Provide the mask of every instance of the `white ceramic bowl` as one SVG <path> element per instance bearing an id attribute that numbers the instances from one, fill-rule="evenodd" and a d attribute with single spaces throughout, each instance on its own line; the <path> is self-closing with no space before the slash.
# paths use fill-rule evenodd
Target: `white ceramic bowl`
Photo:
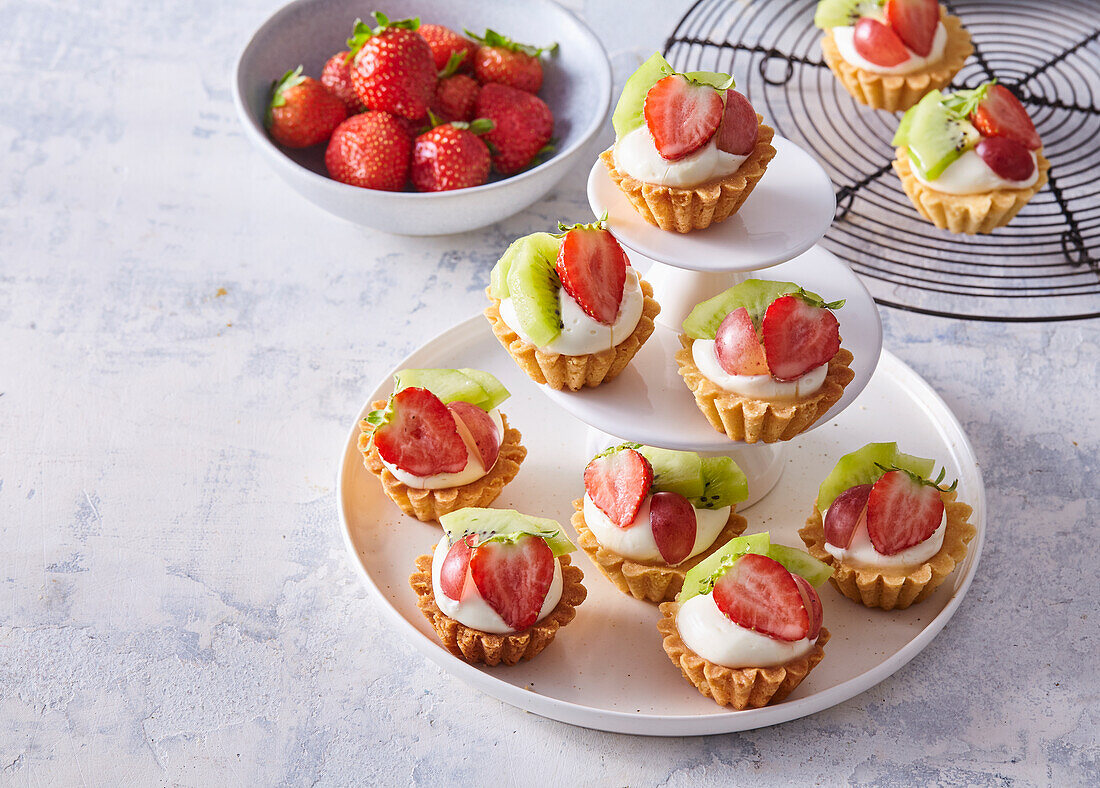
<path id="1" fill-rule="evenodd" d="M 235 103 L 247 136 L 280 176 L 307 199 L 329 212 L 355 223 L 390 232 L 409 235 L 435 235 L 467 231 L 491 224 L 524 209 L 543 196 L 574 166 L 588 166 L 595 153 L 590 144 L 607 117 L 611 90 L 611 68 L 605 51 L 596 36 L 571 13 L 549 0 L 526 0 L 522 3 L 499 0 L 414 0 L 365 3 L 360 0 L 296 0 L 275 13 L 254 34 L 239 56 L 232 82 Z M 440 193 L 390 192 L 358 188 L 329 179 L 324 166 L 324 145 L 302 150 L 286 150 L 274 144 L 262 125 L 272 80 L 301 63 L 306 74 L 318 78 L 326 59 L 343 48 L 357 17 L 367 18 L 376 9 L 395 19 L 420 16 L 422 23 L 439 23 L 460 32 L 465 27 L 479 34 L 488 26 L 522 42 L 540 45 L 558 42 L 559 50 L 543 59 L 544 83 L 539 95 L 553 111 L 557 151 L 546 161 L 524 172 L 474 188 Z"/>

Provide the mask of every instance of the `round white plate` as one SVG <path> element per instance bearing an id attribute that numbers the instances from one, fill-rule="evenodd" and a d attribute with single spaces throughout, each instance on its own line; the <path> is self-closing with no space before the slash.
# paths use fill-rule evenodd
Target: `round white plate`
<path id="1" fill-rule="evenodd" d="M 816 159 L 793 142 L 776 136 L 772 144 L 778 151 L 752 193 L 736 214 L 706 229 L 683 234 L 663 230 L 645 221 L 611 179 L 604 164 L 597 159 L 590 172 L 587 189 L 589 202 L 595 216 L 608 213 L 608 227 L 623 244 L 653 260 L 698 271 L 753 271 L 788 260 L 806 251 L 821 239 L 834 218 L 836 205 L 832 182 Z"/>
<path id="2" fill-rule="evenodd" d="M 653 335 L 640 350 L 626 370 L 611 382 L 578 392 L 556 391 L 544 386 L 544 393 L 574 416 L 601 431 L 631 441 L 668 448 L 699 451 L 722 451 L 734 445 L 724 434 L 716 431 L 698 409 L 692 394 L 678 374 L 674 354 L 680 349 L 679 332 L 658 322 Z M 815 426 L 827 423 L 829 415 L 838 414 L 850 405 L 868 383 L 877 364 L 882 344 L 881 320 L 873 299 L 856 275 L 835 256 L 820 247 L 814 247 L 798 257 L 766 271 L 762 278 L 795 282 L 820 295 L 827 301 L 846 299 L 845 306 L 836 311 L 843 344 L 854 356 L 852 367 L 856 377 L 845 389 L 843 397 Z M 661 294 L 654 294 L 660 304 Z"/>
<path id="3" fill-rule="evenodd" d="M 426 656 L 452 674 L 489 695 L 545 717 L 607 731 L 667 736 L 721 733 L 767 726 L 811 714 L 846 700 L 884 680 L 926 647 L 958 608 L 975 574 L 985 532 L 985 492 L 974 453 L 957 420 L 939 397 L 917 374 L 886 352 L 877 371 L 853 406 L 822 428 L 791 441 L 788 466 L 775 492 L 745 512 L 750 532 L 769 529 L 775 542 L 802 546 L 796 534 L 810 510 L 819 483 L 840 455 L 871 441 L 897 440 L 905 451 L 942 460 L 951 476 L 959 475 L 960 498 L 973 506 L 978 534 L 963 565 L 930 599 L 903 612 L 870 611 L 845 599 L 826 584 L 821 590 L 826 628 L 833 634 L 821 663 L 785 702 L 757 710 L 730 711 L 701 696 L 664 654 L 656 628 L 657 608 L 622 594 L 595 569 L 581 550 L 573 554 L 589 593 L 574 621 L 560 631 L 555 642 L 534 660 L 511 667 L 477 668 L 447 653 L 416 606 L 408 581 L 416 556 L 429 553 L 441 534 L 439 527 L 406 517 L 386 498 L 376 478 L 364 468 L 357 448 L 358 420 L 353 424 L 341 461 L 338 479 L 340 522 L 354 565 L 396 629 Z M 399 367 L 477 367 L 495 373 L 513 393 L 502 409 L 521 432 L 529 452 L 519 474 L 494 505 L 558 519 L 570 534 L 571 500 L 581 493 L 586 427 L 551 406 L 499 345 L 483 317 L 477 316 L 454 327 L 402 361 Z M 367 403 L 389 395 L 393 380 L 388 374 L 367 399 Z"/>

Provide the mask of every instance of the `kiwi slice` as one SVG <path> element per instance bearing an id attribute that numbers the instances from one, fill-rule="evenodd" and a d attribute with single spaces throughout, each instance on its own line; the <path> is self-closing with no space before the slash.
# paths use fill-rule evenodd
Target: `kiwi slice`
<path id="1" fill-rule="evenodd" d="M 790 572 L 800 575 L 815 587 L 821 585 L 832 575 L 833 571 L 831 566 L 814 558 L 803 550 L 771 543 L 765 555 L 780 563 Z"/>
<path id="2" fill-rule="evenodd" d="M 505 388 L 496 377 L 485 371 L 468 368 L 456 370 L 478 384 L 485 393 L 486 400 L 481 403 L 475 403 L 487 411 L 496 408 L 510 396 L 510 392 Z"/>
<path id="3" fill-rule="evenodd" d="M 561 283 L 555 269 L 555 259 L 547 259 L 538 246 L 529 242 L 524 248 L 525 254 L 516 255 L 509 266 L 505 281 L 520 326 L 532 343 L 538 347 L 544 347 L 560 335 L 562 327 L 559 293 Z"/>
<path id="4" fill-rule="evenodd" d="M 942 103 L 943 95 L 937 90 L 929 92 L 912 110 L 913 114 L 905 128 L 905 137 L 909 154 L 914 164 L 926 178 L 934 180 L 966 151 L 974 147 L 980 139 L 980 134 L 968 120 L 957 117 Z"/>
<path id="5" fill-rule="evenodd" d="M 886 472 L 881 466 L 888 468 L 895 467 L 908 470 L 924 478 L 928 479 L 935 465 L 935 460 L 908 455 L 898 451 L 896 442 L 888 443 L 870 443 L 854 452 L 844 455 L 825 479 L 820 486 L 817 498 L 817 506 L 823 513 L 841 493 L 857 485 L 873 483 L 883 476 Z"/>
<path id="6" fill-rule="evenodd" d="M 644 125 L 644 101 L 648 92 L 659 80 L 676 72 L 660 53 L 654 53 L 627 80 L 612 117 L 613 126 L 617 137 L 621 138 L 630 132 Z"/>
<path id="7" fill-rule="evenodd" d="M 490 275 L 490 295 L 501 300 L 509 297 L 507 278 L 511 265 L 518 257 L 530 254 L 538 254 L 545 258 L 555 262 L 562 240 L 549 233 L 539 232 L 518 239 L 512 242 L 493 268 Z"/>
<path id="8" fill-rule="evenodd" d="M 396 372 L 394 393 L 406 388 L 415 387 L 427 389 L 437 396 L 444 403 L 463 401 L 488 409 L 485 404 L 490 400 L 490 395 L 479 381 L 467 375 L 462 371 L 453 369 L 404 369 Z"/>
<path id="9" fill-rule="evenodd" d="M 731 457 L 721 456 L 701 458 L 701 468 L 705 486 L 701 495 L 691 501 L 692 505 L 701 509 L 719 509 L 747 499 L 748 495 L 747 478 Z"/>
<path id="10" fill-rule="evenodd" d="M 682 604 L 692 597 L 710 592 L 716 574 L 733 563 L 739 556 L 750 552 L 766 555 L 770 545 L 770 539 L 768 531 L 734 538 L 697 564 L 686 573 L 682 589 L 676 600 Z"/>
<path id="11" fill-rule="evenodd" d="M 800 286 L 794 283 L 768 280 L 749 279 L 695 306 L 682 325 L 684 332 L 694 339 L 714 339 L 718 328 L 725 317 L 731 312 L 742 307 L 746 308 L 756 325 L 759 325 L 768 306 L 779 297 L 799 291 Z M 806 291 L 808 295 L 821 300 L 816 294 Z"/>
<path id="12" fill-rule="evenodd" d="M 908 146 L 909 132 L 917 105 L 913 105 L 904 113 L 897 129 L 891 143 L 895 147 L 903 147 Z"/>
<path id="13" fill-rule="evenodd" d="M 481 540 L 494 536 L 518 533 L 529 534 L 543 537 L 556 557 L 574 551 L 575 547 L 564 534 L 558 522 L 552 519 L 529 516 L 514 510 L 482 508 L 471 508 L 458 509 L 442 516 L 438 520 L 447 534 L 451 544 L 461 538 L 474 534 Z"/>
<path id="14" fill-rule="evenodd" d="M 820 0 L 817 6 L 814 18 L 814 23 L 818 28 L 825 29 L 844 26 L 853 26 L 861 16 L 876 16 L 883 4 L 882 0 Z"/>
<path id="15" fill-rule="evenodd" d="M 647 446 L 638 446 L 636 450 L 648 460 L 653 470 L 653 480 L 652 487 L 654 491 L 675 492 L 689 499 L 696 498 L 704 494 L 705 484 L 699 455 L 693 452 L 671 450 Z"/>

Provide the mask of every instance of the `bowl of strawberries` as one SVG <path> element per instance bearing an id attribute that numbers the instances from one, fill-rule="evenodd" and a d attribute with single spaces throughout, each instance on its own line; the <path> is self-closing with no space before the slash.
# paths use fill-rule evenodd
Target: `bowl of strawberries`
<path id="1" fill-rule="evenodd" d="M 550 0 L 457 2 L 422 0 L 366 6 L 352 0 L 296 0 L 275 13 L 257 30 L 240 55 L 232 83 L 235 101 L 247 136 L 276 171 L 294 189 L 321 208 L 357 224 L 397 234 L 432 235 L 463 232 L 489 225 L 526 208 L 547 193 L 577 162 L 590 163 L 592 142 L 605 122 L 610 103 L 611 71 L 606 53 L 596 36 L 571 13 Z"/>

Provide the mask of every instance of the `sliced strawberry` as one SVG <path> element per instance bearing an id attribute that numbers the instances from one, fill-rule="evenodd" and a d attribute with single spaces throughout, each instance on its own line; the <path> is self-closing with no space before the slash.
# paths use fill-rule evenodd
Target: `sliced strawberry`
<path id="1" fill-rule="evenodd" d="M 870 17 L 861 17 L 854 27 L 853 44 L 856 52 L 868 61 L 879 66 L 890 67 L 898 65 L 906 61 L 910 56 L 903 42 L 891 28 L 879 21 Z"/>
<path id="2" fill-rule="evenodd" d="M 398 392 L 391 400 L 392 411 L 386 422 L 375 428 L 372 441 L 384 461 L 414 476 L 423 477 L 461 471 L 468 461 L 468 451 L 459 433 L 452 413 L 436 396 L 426 389 L 411 387 Z"/>
<path id="3" fill-rule="evenodd" d="M 921 57 L 927 57 L 931 52 L 940 16 L 938 0 L 887 0 L 885 7 L 885 14 L 888 24 L 906 46 Z"/>
<path id="4" fill-rule="evenodd" d="M 897 470 L 886 473 L 872 486 L 867 505 L 867 525 L 869 537 L 876 552 L 885 555 L 893 555 L 928 539 L 938 528 L 944 513 L 944 506 L 939 490 L 916 480 L 904 471 Z"/>
<path id="5" fill-rule="evenodd" d="M 975 153 L 1000 177 L 1012 181 L 1022 181 L 1030 178 L 1035 168 L 1035 163 L 1026 147 L 1013 139 L 1006 137 L 985 137 L 976 145 Z"/>
<path id="6" fill-rule="evenodd" d="M 688 557 L 695 543 L 697 534 L 697 525 L 695 509 L 685 497 L 675 492 L 656 492 L 652 497 L 650 504 L 650 522 L 653 535 L 659 551 L 666 563 L 673 565 L 680 563 Z"/>
<path id="7" fill-rule="evenodd" d="M 1027 111 L 1015 96 L 1003 85 L 995 84 L 989 86 L 985 97 L 971 115 L 971 120 L 980 133 L 986 137 L 1005 137 L 1013 140 L 1033 151 L 1041 146 L 1041 139 Z"/>
<path id="8" fill-rule="evenodd" d="M 439 577 L 441 589 L 446 596 L 456 601 L 461 601 L 466 595 L 466 584 L 472 551 L 467 542 L 468 537 L 454 543 L 449 550 L 440 569 Z"/>
<path id="9" fill-rule="evenodd" d="M 713 585 L 713 597 L 718 608 L 736 624 L 780 640 L 795 641 L 807 637 L 810 629 L 810 618 L 797 583 L 791 573 L 780 563 L 765 556 L 750 553 L 743 556 Z"/>
<path id="10" fill-rule="evenodd" d="M 845 549 L 849 547 L 861 518 L 865 517 L 867 501 L 872 485 L 866 484 L 852 487 L 837 496 L 828 509 L 824 523 L 824 535 L 829 544 Z"/>
<path id="11" fill-rule="evenodd" d="M 577 226 L 567 232 L 559 250 L 556 267 L 562 285 L 587 315 L 605 325 L 612 325 L 616 320 L 623 296 L 628 258 L 618 242 L 610 232 L 593 225 Z"/>
<path id="12" fill-rule="evenodd" d="M 727 89 L 725 106 L 720 126 L 717 132 L 716 144 L 719 150 L 736 155 L 748 155 L 756 145 L 759 129 L 759 124 L 756 111 L 745 96 L 733 89 Z"/>
<path id="13" fill-rule="evenodd" d="M 768 307 L 762 323 L 763 343 L 768 366 L 774 378 L 780 381 L 791 381 L 826 363 L 835 356 L 840 347 L 839 325 L 835 316 L 827 308 L 811 305 L 797 295 L 786 295 L 777 299 Z"/>
<path id="14" fill-rule="evenodd" d="M 632 523 L 642 502 L 649 493 L 653 478 L 652 467 L 646 458 L 633 449 L 622 449 L 611 454 L 593 459 L 584 470 L 584 481 L 586 492 L 596 506 L 618 527 L 625 528 Z"/>
<path id="15" fill-rule="evenodd" d="M 809 630 L 806 636 L 811 640 L 817 640 L 823 621 L 823 610 L 819 596 L 813 586 L 804 578 L 792 572 L 793 577 L 803 598 L 803 603 L 809 617 Z"/>
<path id="16" fill-rule="evenodd" d="M 495 424 L 489 414 L 481 408 L 463 401 L 456 401 L 448 404 L 448 409 L 458 418 L 462 425 L 468 432 L 472 443 L 484 468 L 488 470 L 492 468 L 499 453 L 500 441 Z"/>
<path id="17" fill-rule="evenodd" d="M 765 375 L 770 373 L 763 345 L 746 308 L 741 307 L 728 314 L 723 320 L 715 335 L 715 350 L 718 361 L 723 370 L 734 375 Z"/>
<path id="18" fill-rule="evenodd" d="M 684 157 L 705 145 L 716 132 L 723 118 L 724 106 L 719 93 L 712 86 L 695 84 L 682 75 L 672 75 L 659 80 L 648 92 L 644 101 L 644 117 L 659 153 L 665 160 L 676 160 Z"/>
<path id="19" fill-rule="evenodd" d="M 476 548 L 470 560 L 471 575 L 482 597 L 501 617 L 508 626 L 517 631 L 527 628 L 536 622 L 554 575 L 554 555 L 544 539 L 530 535 L 523 535 L 514 544 L 491 541 Z"/>

